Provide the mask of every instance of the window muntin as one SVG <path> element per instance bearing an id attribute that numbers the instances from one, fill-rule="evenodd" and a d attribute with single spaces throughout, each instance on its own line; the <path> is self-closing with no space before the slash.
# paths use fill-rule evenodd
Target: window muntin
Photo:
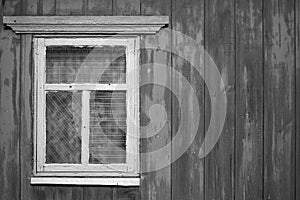
<path id="1" fill-rule="evenodd" d="M 121 175 L 133 175 L 138 173 L 139 166 L 138 161 L 138 92 L 132 90 L 138 85 L 137 60 L 137 53 L 136 49 L 138 41 L 136 38 L 105 39 L 71 38 L 35 38 L 36 63 L 37 99 L 36 149 L 37 173 L 60 172 L 66 173 L 75 171 L 77 175 L 83 174 L 108 175 L 114 173 Z M 135 121 L 133 123 L 127 120 Z"/>

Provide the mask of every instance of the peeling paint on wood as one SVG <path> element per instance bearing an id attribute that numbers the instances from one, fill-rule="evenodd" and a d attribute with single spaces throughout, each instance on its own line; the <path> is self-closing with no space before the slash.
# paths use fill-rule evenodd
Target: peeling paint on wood
<path id="1" fill-rule="evenodd" d="M 235 180 L 235 195 L 236 199 L 246 200 L 251 199 L 263 199 L 263 151 L 263 65 L 263 50 L 262 27 L 262 2 L 259 0 L 238 1 L 236 8 L 236 67 L 236 142 L 236 150 L 235 155 L 236 159 Z"/>
<path id="2" fill-rule="evenodd" d="M 273 200 L 294 199 L 295 189 L 294 185 L 295 181 L 293 177 L 295 177 L 294 147 L 295 135 L 295 88 L 294 41 L 294 1 L 287 1 L 277 0 L 275 1 L 265 1 L 264 4 L 265 11 L 264 15 L 265 37 L 265 61 L 264 82 L 265 90 L 264 103 L 265 107 L 264 126 L 264 164 L 264 198 Z"/>
<path id="3" fill-rule="evenodd" d="M 296 174 L 295 178 L 296 180 L 296 195 L 295 199 L 300 199 L 300 134 L 299 136 L 300 130 L 300 104 L 299 106 L 300 98 L 300 1 L 295 1 L 296 5 L 295 6 L 296 17 L 295 21 L 296 37 L 295 35 L 296 41 L 296 91 L 296 141 L 296 158 L 295 156 L 296 162 L 296 170 L 295 168 Z"/>
<path id="4" fill-rule="evenodd" d="M 234 88 L 235 84 L 235 71 L 234 50 L 235 45 L 234 36 L 235 29 L 234 24 L 234 0 L 207 0 L 205 3 L 205 49 L 214 61 L 220 72 L 226 88 Z M 234 152 L 235 126 L 235 88 L 227 91 L 227 114 L 221 137 L 214 148 L 205 159 L 205 199 L 234 199 Z M 211 107 L 216 107 L 217 109 L 219 105 L 213 103 L 213 99 L 211 99 L 207 90 L 205 92 L 206 103 L 205 108 L 205 130 L 208 126 L 213 124 L 213 127 L 217 127 L 219 120 L 214 121 L 210 121 L 211 111 L 212 111 Z M 211 83 L 217 87 L 221 84 L 206 71 L 205 75 Z M 206 63 L 205 70 L 209 67 Z"/>
<path id="5" fill-rule="evenodd" d="M 19 183 L 20 179 L 19 146 L 19 132 L 20 128 L 19 109 L 19 91 L 20 93 L 19 84 L 20 84 L 19 80 L 20 74 L 19 75 L 20 57 L 20 38 L 10 31 L 3 31 L 0 37 L 0 139 L 0 158 L 1 162 L 0 167 L 0 199 L 18 199 L 20 192 Z"/>
<path id="6" fill-rule="evenodd" d="M 141 134 L 143 136 L 153 136 L 141 140 L 142 144 L 142 152 L 150 152 L 158 150 L 168 144 L 171 139 L 171 122 L 172 118 L 171 111 L 171 93 L 167 88 L 153 84 L 140 86 L 141 100 L 141 125 L 143 128 Z M 142 37 L 141 52 L 141 68 L 140 75 L 142 80 L 152 82 L 156 82 L 158 78 L 166 85 L 171 82 L 170 72 L 166 71 L 166 67 L 170 67 L 171 63 L 171 55 L 167 52 L 158 49 L 170 47 L 170 35 L 166 32 L 160 32 L 155 36 L 146 36 Z M 141 193 L 142 199 L 157 200 L 163 199 L 167 200 L 171 200 L 171 164 L 169 161 L 169 165 L 162 169 L 142 174 Z M 148 7 L 148 11 L 142 10 L 142 15 L 148 15 L 152 12 L 156 12 L 157 15 L 171 15 L 171 0 L 156 1 L 155 5 L 152 0 L 141 0 L 141 8 Z M 160 166 L 156 164 L 161 161 L 159 160 L 168 161 L 171 157 L 171 148 L 165 150 L 165 154 L 159 158 L 147 156 L 146 160 L 142 160 L 141 167 L 146 170 L 155 166 Z M 162 65 L 161 70 L 157 69 L 155 63 Z M 156 110 L 156 115 L 151 114 L 151 109 Z M 148 48 L 154 46 L 158 48 L 157 50 Z M 162 9 L 164 5 L 170 9 Z"/>
<path id="7" fill-rule="evenodd" d="M 194 67 L 201 71 L 201 67 L 204 62 L 204 57 L 200 58 L 202 64 L 198 62 L 199 58 L 198 52 L 187 38 L 183 39 L 179 38 L 174 35 L 172 39 L 172 44 L 173 48 L 180 52 L 186 57 L 195 62 L 197 66 L 193 66 L 185 60 L 177 55 L 173 55 L 172 58 L 173 68 L 180 72 L 188 81 L 193 90 L 188 88 L 182 87 L 183 82 L 173 79 L 173 90 L 178 91 L 179 95 L 172 99 L 172 137 L 174 138 L 177 133 L 179 124 L 183 127 L 184 135 L 179 143 L 172 145 L 172 155 L 174 159 L 174 153 L 179 147 L 175 145 L 181 146 L 191 139 L 192 131 L 198 126 L 197 134 L 193 142 L 187 151 L 177 160 L 172 165 L 172 173 L 171 177 L 172 183 L 172 199 L 176 200 L 187 199 L 185 200 L 200 199 L 204 199 L 204 159 L 199 159 L 198 154 L 201 144 L 202 146 L 204 135 L 204 82 Z M 172 13 L 177 13 L 172 16 L 172 28 L 190 37 L 198 43 L 203 45 L 204 35 L 204 0 L 194 0 L 190 1 L 186 0 L 177 0 L 172 2 Z M 195 125 L 193 121 L 198 116 L 200 116 L 200 123 Z M 196 95 L 198 102 L 194 102 L 192 94 Z M 198 105 L 200 113 L 196 113 L 194 110 Z M 182 111 L 182 117 L 179 115 Z"/>

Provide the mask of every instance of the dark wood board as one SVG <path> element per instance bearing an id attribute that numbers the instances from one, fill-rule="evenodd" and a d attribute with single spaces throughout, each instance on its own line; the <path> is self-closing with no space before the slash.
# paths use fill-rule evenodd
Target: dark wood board
<path id="1" fill-rule="evenodd" d="M 85 1 L 83 0 L 56 0 L 56 15 L 84 15 L 85 11 Z"/>
<path id="2" fill-rule="evenodd" d="M 88 0 L 87 3 L 87 8 L 86 15 L 99 16 L 112 15 L 113 7 L 113 1 L 111 0 Z"/>
<path id="3" fill-rule="evenodd" d="M 57 14 L 56 13 L 56 0 L 39 0 L 40 3 L 39 8 L 40 9 L 42 10 L 42 14 L 41 15 L 49 16 Z"/>
<path id="4" fill-rule="evenodd" d="M 174 52 L 172 56 L 172 67 L 180 73 L 189 83 L 189 87 L 180 87 L 184 82 L 180 79 L 178 80 L 172 77 L 172 90 L 178 93 L 177 97 L 172 98 L 172 140 L 178 134 L 184 135 L 177 142 L 173 142 L 172 147 L 172 159 L 175 159 L 179 153 L 177 149 L 192 140 L 192 136 L 196 133 L 196 136 L 188 149 L 184 152 L 182 156 L 172 163 L 172 173 L 171 177 L 172 183 L 172 199 L 177 200 L 186 199 L 184 200 L 200 199 L 204 199 L 204 159 L 199 158 L 199 151 L 203 141 L 204 133 L 204 82 L 197 70 L 203 70 L 204 57 L 198 54 L 199 52 L 195 44 L 203 44 L 204 40 L 204 0 L 174 0 L 172 3 L 172 29 L 179 32 L 172 34 L 172 48 Z M 199 123 L 193 121 L 199 116 Z M 196 96 L 197 100 L 193 100 L 192 94 Z M 181 124 L 183 131 L 179 129 Z M 197 105 L 199 110 L 195 111 Z M 190 65 L 194 62 L 195 66 Z"/>
<path id="5" fill-rule="evenodd" d="M 21 13 L 27 15 L 31 16 L 36 15 L 37 15 L 38 7 L 38 1 L 40 0 L 22 0 L 21 7 Z"/>
<path id="6" fill-rule="evenodd" d="M 5 3 L 3 12 L 5 16 L 16 15 L 20 15 L 22 6 L 21 0 L 5 0 Z"/>
<path id="7" fill-rule="evenodd" d="M 295 156 L 296 162 L 296 170 L 295 168 L 296 174 L 295 178 L 296 180 L 296 198 L 294 199 L 300 199 L 300 102 L 300 52 L 300 1 L 295 1 L 296 5 L 295 6 L 295 17 L 296 15 L 295 22 L 295 28 L 296 36 L 295 34 L 296 42 L 296 53 L 295 51 L 296 58 L 296 63 L 295 61 L 296 67 L 296 133 L 296 158 Z"/>
<path id="8" fill-rule="evenodd" d="M 33 168 L 33 117 L 32 112 L 34 107 L 33 102 L 33 79 L 32 56 L 32 35 L 21 35 L 21 53 L 20 57 L 21 59 L 21 64 L 19 69 L 21 77 L 20 78 L 21 85 L 20 86 L 20 115 L 21 119 L 20 140 L 20 160 L 21 174 L 20 178 L 21 183 L 20 185 L 21 199 L 37 199 L 39 190 L 38 187 L 32 187 L 30 184 L 30 178 L 32 174 Z"/>
<path id="9" fill-rule="evenodd" d="M 171 64 L 171 54 L 165 51 L 158 49 L 166 49 L 170 48 L 170 35 L 166 32 L 160 32 L 155 36 L 142 36 L 141 47 L 142 49 L 140 53 L 141 61 L 140 76 L 141 84 L 144 82 L 157 83 L 155 77 L 158 77 L 165 84 L 161 86 L 153 84 L 143 85 L 140 86 L 140 94 L 141 98 L 140 103 L 141 110 L 140 121 L 142 128 L 141 135 L 144 136 L 155 135 L 141 140 L 141 148 L 143 153 L 149 153 L 156 150 L 160 150 L 170 142 L 171 138 L 171 95 L 170 91 L 167 87 L 171 82 L 170 74 L 167 70 Z M 169 161 L 171 157 L 171 148 L 167 148 L 164 154 L 159 158 L 152 156 L 147 156 L 146 158 L 142 158 L 141 163 L 142 171 L 141 198 L 146 200 L 151 199 L 156 200 L 163 199 L 167 200 L 171 199 L 171 164 Z M 141 5 L 142 15 L 154 15 L 154 13 L 158 15 L 171 15 L 171 1 L 169 0 L 158 1 L 148 0 L 142 0 Z M 164 108 L 164 111 L 157 113 L 156 118 L 162 119 L 165 114 L 165 122 L 155 126 L 155 119 L 150 116 L 149 112 L 152 106 L 158 104 Z M 150 168 L 149 166 L 153 166 L 162 161 L 168 161 L 164 168 L 148 172 Z M 162 66 L 158 70 L 156 63 Z M 168 9 L 162 9 L 165 5 Z M 152 125 L 148 126 L 152 119 Z M 147 10 L 143 9 L 147 6 Z M 143 173 L 146 169 L 147 173 Z"/>
<path id="10" fill-rule="evenodd" d="M 113 0 L 113 15 L 140 15 L 140 11 L 141 1 L 139 0 Z"/>
<path id="11" fill-rule="evenodd" d="M 262 10 L 262 1 L 258 0 L 247 1 L 245 0 L 238 0 L 236 6 L 236 124 L 235 122 L 236 130 L 235 157 L 236 161 L 235 166 L 235 198 L 243 200 L 257 199 L 258 200 L 263 199 L 263 112 L 263 42 L 262 29 L 263 25 Z"/>
<path id="12" fill-rule="evenodd" d="M 216 145 L 205 159 L 205 199 L 234 199 L 234 150 L 235 128 L 235 42 L 234 5 L 235 5 L 233 0 L 207 0 L 205 3 L 205 49 L 217 66 L 221 76 L 225 85 L 225 89 L 220 89 L 226 91 L 227 101 L 227 107 L 226 118 L 221 135 Z M 206 89 L 205 94 L 206 103 L 205 106 L 205 130 L 210 125 L 217 127 L 220 122 L 220 116 L 214 121 L 210 119 L 213 114 L 218 115 L 220 108 L 218 103 L 213 103 L 212 99 L 210 99 L 215 97 L 209 95 L 208 91 Z M 220 87 L 220 82 L 212 75 L 208 72 L 208 68 L 211 67 L 206 61 L 205 70 L 205 76 L 207 76 L 208 82 L 216 88 Z M 212 107 L 215 107 L 217 113 L 212 113 Z M 209 58 L 205 58 L 207 62 Z"/>
<path id="13" fill-rule="evenodd" d="M 289 200 L 295 199 L 295 164 L 294 160 L 295 148 L 295 62 L 295 48 L 294 44 L 295 40 L 294 31 L 295 31 L 294 22 L 295 18 L 294 14 L 294 0 L 275 0 L 273 1 L 264 1 L 264 53 L 264 199 L 280 200 L 284 199 Z"/>
<path id="14" fill-rule="evenodd" d="M 19 89 L 20 79 L 19 69 L 20 63 L 20 38 L 11 31 L 3 31 L 0 37 L 0 139 L 0 158 L 1 162 L 0 169 L 0 199 L 19 199 L 20 191 L 20 187 L 19 183 L 20 179 L 19 144 L 20 119 L 19 112 L 19 99 L 20 87 Z"/>

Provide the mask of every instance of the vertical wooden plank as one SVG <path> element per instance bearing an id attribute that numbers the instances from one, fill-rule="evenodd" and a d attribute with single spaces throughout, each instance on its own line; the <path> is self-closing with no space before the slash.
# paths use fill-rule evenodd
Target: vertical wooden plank
<path id="1" fill-rule="evenodd" d="M 113 2 L 112 0 L 88 0 L 88 4 L 87 6 L 88 12 L 87 10 L 86 15 L 101 16 L 110 15 L 112 14 L 112 10 Z"/>
<path id="2" fill-rule="evenodd" d="M 39 189 L 40 189 L 38 195 L 38 199 L 49 200 L 55 200 L 56 198 L 56 196 L 55 187 L 44 186 L 40 186 Z"/>
<path id="3" fill-rule="evenodd" d="M 163 15 L 172 15 L 170 14 L 171 10 L 171 0 L 167 3 L 162 3 L 161 1 L 151 0 L 141 0 L 141 14 L 145 16 L 158 15 L 156 16 Z"/>
<path id="4" fill-rule="evenodd" d="M 4 1 L 2 0 L 0 2 L 0 36 L 2 34 L 3 28 L 4 27 L 3 24 L 3 11 Z"/>
<path id="5" fill-rule="evenodd" d="M 0 158 L 1 162 L 0 167 L 0 199 L 19 199 L 20 191 L 19 192 L 20 187 L 19 183 L 20 179 L 19 144 L 19 132 L 20 128 L 19 109 L 19 87 L 20 47 L 20 39 L 12 31 L 3 31 L 0 37 Z"/>
<path id="6" fill-rule="evenodd" d="M 113 188 L 115 189 L 114 192 L 114 198 L 112 199 L 117 200 L 139 200 L 141 199 L 140 195 L 139 188 L 135 188 L 134 187 L 130 188 L 117 188 L 119 189 Z"/>
<path id="7" fill-rule="evenodd" d="M 222 134 L 213 150 L 209 153 L 205 159 L 205 199 L 234 199 L 234 162 L 235 116 L 235 60 L 234 49 L 235 51 L 234 26 L 234 0 L 207 0 L 205 3 L 205 49 L 214 61 L 218 68 L 225 85 L 225 89 L 227 98 L 227 111 L 226 120 L 222 132 Z M 205 108 L 205 127 L 207 128 L 210 123 L 213 127 L 217 127 L 219 120 L 214 121 L 210 121 L 211 109 L 212 106 L 218 108 L 218 105 L 211 103 L 211 98 L 207 91 L 205 94 L 206 103 Z M 206 71 L 205 75 L 210 83 L 216 86 L 216 88 L 220 87 L 220 82 L 213 77 Z M 206 65 L 205 68 L 211 67 Z M 219 113 L 213 113 L 217 115 Z"/>
<path id="8" fill-rule="evenodd" d="M 21 9 L 22 14 L 29 15 L 29 16 L 36 15 L 37 15 L 38 5 L 38 0 L 22 0 Z"/>
<path id="9" fill-rule="evenodd" d="M 81 187 L 67 186 L 65 187 L 61 186 L 56 188 L 56 199 L 59 200 L 82 200 L 83 198 L 83 194 L 82 189 Z"/>
<path id="10" fill-rule="evenodd" d="M 23 0 L 5 0 L 4 11 L 4 15 L 7 16 L 16 15 L 20 15 L 21 13 L 21 7 L 22 3 L 20 2 Z"/>
<path id="11" fill-rule="evenodd" d="M 42 1 L 42 11 L 43 15 L 49 16 L 57 14 L 56 13 L 56 0 L 39 0 Z"/>
<path id="12" fill-rule="evenodd" d="M 140 54 L 141 60 L 140 74 L 141 84 L 147 82 L 154 84 L 142 85 L 140 86 L 141 124 L 142 129 L 141 134 L 145 138 L 141 140 L 141 148 L 143 153 L 148 153 L 148 156 L 141 160 L 141 166 L 142 172 L 148 172 L 142 174 L 141 193 L 141 199 L 148 200 L 156 200 L 162 199 L 167 200 L 171 200 L 171 163 L 163 169 L 156 169 L 155 166 L 163 160 L 170 160 L 171 156 L 171 148 L 167 149 L 164 155 L 161 155 L 161 158 L 157 158 L 150 155 L 151 151 L 159 150 L 171 142 L 171 122 L 172 118 L 171 111 L 171 93 L 169 89 L 172 89 L 163 86 L 155 85 L 155 83 L 159 80 L 165 84 L 165 86 L 170 85 L 171 81 L 171 77 L 170 73 L 166 68 L 171 67 L 171 54 L 158 49 L 170 49 L 171 41 L 171 35 L 166 32 L 161 32 L 153 36 L 146 36 L 142 37 L 141 46 L 142 49 Z M 171 0 L 153 1 L 155 0 L 141 0 L 142 15 L 166 15 L 171 16 Z M 156 63 L 162 65 L 158 70 Z M 151 109 L 155 110 L 151 115 Z M 161 9 L 164 7 L 168 9 Z M 160 105 L 164 110 L 159 107 Z"/>
<path id="13" fill-rule="evenodd" d="M 265 38 L 264 77 L 265 94 L 264 99 L 265 110 L 264 123 L 264 199 L 280 200 L 284 199 L 291 200 L 295 198 L 295 164 L 294 160 L 295 146 L 295 74 L 294 27 L 294 0 L 273 0 L 271 1 L 264 1 L 264 34 Z"/>
<path id="14" fill-rule="evenodd" d="M 236 5 L 236 134 L 236 150 L 235 155 L 236 159 L 235 198 L 243 200 L 250 199 L 256 199 L 258 200 L 263 198 L 263 111 L 263 65 L 262 16 L 262 2 L 259 0 L 237 0 Z"/>
<path id="15" fill-rule="evenodd" d="M 174 0 L 172 3 L 172 29 L 179 32 L 180 35 L 172 34 L 172 49 L 181 53 L 185 57 L 183 58 L 177 55 L 172 55 L 172 62 L 173 68 L 179 72 L 189 83 L 190 88 L 184 85 L 182 80 L 176 80 L 173 75 L 172 88 L 179 95 L 172 98 L 172 139 L 176 134 L 182 134 L 185 136 L 177 143 L 172 145 L 172 160 L 176 157 L 176 150 L 189 141 L 193 134 L 197 134 L 192 144 L 189 148 L 179 159 L 172 163 L 172 179 L 172 199 L 176 200 L 187 199 L 185 200 L 200 199 L 204 199 L 204 160 L 198 157 L 200 148 L 203 142 L 204 134 L 204 82 L 197 71 L 203 71 L 204 56 L 199 55 L 199 49 L 196 49 L 194 43 L 203 44 L 204 40 L 204 0 Z M 199 124 L 195 124 L 194 120 L 197 116 L 201 118 Z M 191 66 L 191 63 L 187 62 L 186 58 L 195 62 L 196 66 Z M 182 127 L 184 132 L 180 133 L 178 131 L 179 123 Z M 198 102 L 194 102 L 192 94 L 196 95 Z M 194 112 L 196 107 L 199 107 L 199 113 Z M 191 132 L 198 126 L 197 133 Z M 184 34 L 182 39 L 180 34 Z M 195 40 L 192 43 L 191 39 Z"/>
<path id="16" fill-rule="evenodd" d="M 56 15 L 84 15 L 85 11 L 85 5 L 83 0 L 56 0 Z"/>
<path id="17" fill-rule="evenodd" d="M 52 200 L 80 200 L 84 199 L 82 189 L 82 187 L 74 186 L 39 186 L 39 190 L 38 197 L 35 199 Z M 102 196 L 97 196 L 100 197 Z"/>
<path id="18" fill-rule="evenodd" d="M 140 1 L 142 0 L 113 0 L 113 15 L 140 15 Z"/>
<path id="19" fill-rule="evenodd" d="M 296 181 L 296 198 L 294 199 L 300 199 L 300 133 L 300 83 L 300 1 L 295 0 L 295 4 L 296 2 L 295 9 L 295 16 L 296 16 L 295 20 L 295 24 L 296 36 L 295 35 L 296 41 L 296 55 L 296 97 L 296 138 L 296 177 L 295 175 Z"/>
<path id="20" fill-rule="evenodd" d="M 21 199 L 37 199 L 38 189 L 39 188 L 30 186 L 30 179 L 33 169 L 33 162 L 32 164 L 33 156 L 33 118 L 32 114 L 33 110 L 33 82 L 32 54 L 32 35 L 27 34 L 21 36 L 21 61 L 20 72 L 21 76 L 20 81 L 21 81 L 20 104 L 21 119 L 20 130 L 21 128 L 20 135 L 20 156 L 21 164 L 20 162 L 21 172 L 21 178 L 20 182 L 21 188 Z"/>
<path id="21" fill-rule="evenodd" d="M 84 199 L 87 200 L 113 200 L 113 188 L 111 187 L 87 187 L 85 188 Z"/>

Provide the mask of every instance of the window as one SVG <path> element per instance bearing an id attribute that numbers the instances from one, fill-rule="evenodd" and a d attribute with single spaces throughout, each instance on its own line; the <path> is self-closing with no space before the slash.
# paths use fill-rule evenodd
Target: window
<path id="1" fill-rule="evenodd" d="M 144 35 L 155 34 L 163 27 L 169 23 L 169 16 L 5 16 L 2 21 L 17 34 L 32 34 L 34 38 L 34 67 L 35 71 L 33 95 L 35 99 L 34 114 L 34 154 L 33 175 L 31 179 L 31 184 L 119 185 L 128 186 L 139 186 L 139 180 L 139 97 L 138 90 L 139 36 Z M 119 35 L 110 38 L 107 35 Z M 95 37 L 100 35 L 104 37 Z"/>
<path id="2" fill-rule="evenodd" d="M 35 135 L 35 174 L 43 176 L 66 176 L 129 177 L 137 177 L 139 173 L 139 129 L 138 58 L 138 47 L 139 41 L 138 37 L 102 38 L 62 38 L 36 37 L 34 41 L 35 71 L 36 128 Z"/>

